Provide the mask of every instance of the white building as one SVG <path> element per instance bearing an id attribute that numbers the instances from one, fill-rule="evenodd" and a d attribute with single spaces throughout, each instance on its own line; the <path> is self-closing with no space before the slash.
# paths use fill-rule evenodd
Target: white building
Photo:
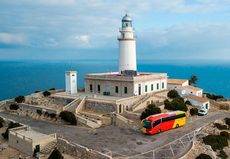
<path id="1" fill-rule="evenodd" d="M 14 148 L 28 155 L 33 155 L 34 149 L 37 148 L 41 151 L 46 146 L 52 142 L 56 142 L 57 141 L 56 134 L 51 134 L 49 135 L 43 134 L 33 130 L 26 126 L 23 126 L 19 127 L 10 129 L 9 134 L 9 145 Z"/>
<path id="2" fill-rule="evenodd" d="M 66 92 L 66 93 L 70 94 L 74 94 L 77 93 L 77 72 L 75 71 L 66 71 L 65 76 Z"/>
<path id="3" fill-rule="evenodd" d="M 183 97 L 188 95 L 192 95 L 202 97 L 203 95 L 203 89 L 196 87 L 188 85 L 186 86 L 177 87 L 175 90 L 177 90 L 177 91 L 180 95 L 181 96 Z"/>
<path id="4" fill-rule="evenodd" d="M 167 84 L 168 82 L 168 89 L 171 90 L 175 89 L 179 87 L 189 86 L 187 85 L 189 85 L 189 81 L 185 79 L 168 79 Z"/>
<path id="5" fill-rule="evenodd" d="M 136 59 L 136 41 L 134 33 L 134 30 L 132 26 L 132 20 L 130 16 L 126 14 L 122 19 L 122 26 L 120 29 L 120 36 L 118 37 L 119 43 L 119 71 L 120 73 L 123 71 L 127 70 L 131 70 L 135 71 L 137 70 Z"/>
<path id="6" fill-rule="evenodd" d="M 117 96 L 122 97 L 127 97 L 139 95 L 143 95 L 149 93 L 161 91 L 167 89 L 167 73 L 153 73 L 137 72 L 136 59 L 136 40 L 134 34 L 134 30 L 132 26 L 132 22 L 131 17 L 126 14 L 122 19 L 122 26 L 120 30 L 121 36 L 118 38 L 119 42 L 119 68 L 118 72 L 100 73 L 87 74 L 85 77 L 85 89 L 86 93 L 100 94 L 105 95 Z"/>
<path id="7" fill-rule="evenodd" d="M 189 96 L 185 96 L 185 99 L 189 101 L 190 101 L 190 103 L 198 109 L 198 114 L 203 115 L 207 114 L 210 106 L 210 103 L 208 99 L 203 97 L 192 95 L 187 95 Z"/>

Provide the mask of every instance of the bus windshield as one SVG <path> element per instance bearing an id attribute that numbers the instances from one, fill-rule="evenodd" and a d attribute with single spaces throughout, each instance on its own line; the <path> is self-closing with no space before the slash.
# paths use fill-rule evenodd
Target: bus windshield
<path id="1" fill-rule="evenodd" d="M 144 120 L 143 123 L 143 127 L 146 128 L 151 128 L 151 122 L 147 120 Z"/>

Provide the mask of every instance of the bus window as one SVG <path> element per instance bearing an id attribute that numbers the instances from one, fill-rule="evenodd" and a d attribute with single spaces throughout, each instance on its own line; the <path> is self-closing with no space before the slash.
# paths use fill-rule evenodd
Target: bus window
<path id="1" fill-rule="evenodd" d="M 152 127 L 154 127 L 161 123 L 161 119 L 160 119 L 156 120 L 156 121 L 152 123 Z"/>
<path id="2" fill-rule="evenodd" d="M 143 123 L 143 127 L 148 129 L 151 128 L 151 122 L 147 120 L 144 120 Z"/>

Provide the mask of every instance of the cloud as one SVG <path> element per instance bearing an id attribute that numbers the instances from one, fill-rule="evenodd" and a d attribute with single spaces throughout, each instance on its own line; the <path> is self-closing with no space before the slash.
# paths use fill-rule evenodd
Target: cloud
<path id="1" fill-rule="evenodd" d="M 0 43 L 8 45 L 20 45 L 25 43 L 26 41 L 25 36 L 21 34 L 15 34 L 3 32 L 0 32 Z"/>
<path id="2" fill-rule="evenodd" d="M 76 40 L 76 44 L 79 46 L 90 46 L 90 36 L 88 35 L 78 35 L 80 36 L 75 36 L 74 39 Z"/>
<path id="3" fill-rule="evenodd" d="M 144 52 L 144 56 L 147 58 L 151 57 L 160 58 L 192 58 L 190 59 L 215 57 L 222 58 L 230 58 L 230 56 L 227 57 L 227 51 L 229 55 L 230 53 L 229 39 L 230 35 L 230 24 L 180 24 L 181 25 L 176 25 L 165 28 L 153 28 L 148 30 L 141 33 L 138 40 L 139 51 Z"/>

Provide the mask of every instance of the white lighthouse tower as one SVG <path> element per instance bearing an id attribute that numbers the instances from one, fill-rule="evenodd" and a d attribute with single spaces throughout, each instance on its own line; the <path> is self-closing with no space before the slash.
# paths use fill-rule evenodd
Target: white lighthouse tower
<path id="1" fill-rule="evenodd" d="M 121 73 L 124 71 L 135 71 L 137 70 L 136 61 L 136 41 L 133 28 L 132 25 L 132 20 L 130 16 L 126 14 L 122 19 L 122 26 L 119 31 L 120 31 L 121 34 L 118 39 L 119 41 L 119 72 Z"/>

